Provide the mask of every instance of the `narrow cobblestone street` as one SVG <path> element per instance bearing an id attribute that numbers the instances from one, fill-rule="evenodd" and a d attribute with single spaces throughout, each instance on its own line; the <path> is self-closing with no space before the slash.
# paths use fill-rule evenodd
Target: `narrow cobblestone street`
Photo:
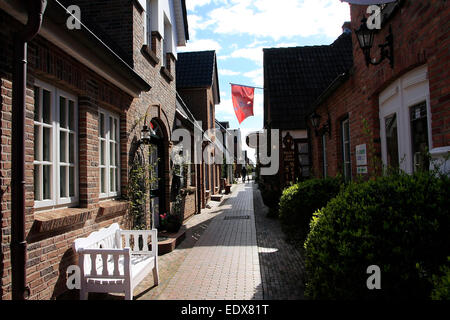
<path id="1" fill-rule="evenodd" d="M 187 229 L 186 238 L 173 252 L 160 257 L 160 285 L 154 288 L 152 277 L 148 277 L 134 292 L 135 299 L 184 300 L 224 300 L 303 299 L 302 275 L 303 271 L 303 261 L 299 249 L 285 242 L 278 220 L 267 219 L 265 208 L 256 185 L 248 183 L 235 185 L 232 194 L 224 198 L 221 203 L 190 219 L 186 225 Z"/>

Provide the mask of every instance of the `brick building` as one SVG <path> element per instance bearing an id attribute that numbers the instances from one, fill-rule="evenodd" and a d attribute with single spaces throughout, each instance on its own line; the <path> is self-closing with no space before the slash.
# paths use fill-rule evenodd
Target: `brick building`
<path id="1" fill-rule="evenodd" d="M 450 41 L 449 26 L 450 6 L 444 1 L 433 0 L 429 1 L 399 1 L 383 6 L 381 28 L 375 34 L 370 58 L 380 59 L 379 45 L 385 42 L 391 30 L 393 38 L 393 68 L 388 58 L 377 65 L 366 65 L 365 55 L 360 47 L 355 31 L 360 28 L 367 6 L 351 5 L 351 20 L 353 56 L 352 64 L 338 76 L 313 104 L 316 117 L 320 122 L 317 128 L 318 135 L 312 135 L 312 157 L 315 171 L 318 176 L 334 175 L 341 173 L 348 179 L 353 179 L 358 175 L 367 176 L 381 174 L 381 167 L 390 167 L 399 168 L 408 173 L 438 165 L 448 172 L 449 162 L 444 166 L 444 158 L 450 151 L 450 75 L 449 71 L 450 57 Z M 433 160 L 430 164 L 426 154 L 428 150 Z M 315 130 L 309 121 L 310 130 Z"/>
<path id="2" fill-rule="evenodd" d="M 141 131 L 145 120 L 154 127 L 156 152 L 154 159 L 159 158 L 158 181 L 152 191 L 151 209 L 155 215 L 170 208 L 171 171 L 169 157 L 171 146 L 171 134 L 175 120 L 176 106 L 175 64 L 177 57 L 176 47 L 184 45 L 188 39 L 185 0 L 133 1 L 124 0 L 96 1 L 59 1 L 65 4 L 77 4 L 81 9 L 81 29 L 70 30 L 66 25 L 68 17 L 66 10 L 55 1 L 48 1 L 39 33 L 28 44 L 28 63 L 26 88 L 25 155 L 25 208 L 26 266 L 20 266 L 20 259 L 12 259 L 18 247 L 17 230 L 13 221 L 18 214 L 12 190 L 15 166 L 13 149 L 21 146 L 14 143 L 14 115 L 18 107 L 13 100 L 15 90 L 20 90 L 20 84 L 15 82 L 16 52 L 12 51 L 27 23 L 27 2 L 2 0 L 0 4 L 0 22 L 1 146 L 2 154 L 1 173 L 1 214 L 0 297 L 6 299 L 23 295 L 25 284 L 30 290 L 30 299 L 46 299 L 55 298 L 66 290 L 66 269 L 77 262 L 71 248 L 73 240 L 118 221 L 125 227 L 131 227 L 133 223 L 128 214 L 129 203 L 127 199 L 130 167 L 140 147 Z M 25 279 L 24 285 L 13 288 L 16 280 Z M 148 215 L 147 224 L 153 219 Z"/>
<path id="3" fill-rule="evenodd" d="M 199 52 L 183 52 L 178 55 L 176 75 L 177 79 L 177 90 L 183 100 L 197 121 L 201 121 L 203 132 L 216 128 L 215 123 L 215 106 L 220 103 L 220 96 L 217 65 L 217 60 L 215 51 L 203 51 Z M 200 179 L 198 188 L 200 188 L 202 208 L 205 208 L 212 195 L 217 195 L 220 191 L 220 166 L 215 164 L 208 164 L 205 158 L 204 154 L 211 155 L 211 159 L 215 158 L 217 145 L 216 144 L 205 141 L 203 147 L 202 165 L 199 165 L 198 171 Z M 214 137 L 210 138 L 214 143 Z M 205 151 L 206 147 L 210 150 Z"/>
<path id="4" fill-rule="evenodd" d="M 308 127 L 306 119 L 312 104 L 339 74 L 347 70 L 352 60 L 351 35 L 344 31 L 341 36 L 329 45 L 280 48 L 264 48 L 264 129 L 279 129 L 279 156 L 280 166 L 277 176 L 261 176 L 269 187 L 279 192 L 285 187 L 298 180 L 306 179 L 312 176 L 311 167 L 311 156 L 309 140 L 311 133 Z"/>

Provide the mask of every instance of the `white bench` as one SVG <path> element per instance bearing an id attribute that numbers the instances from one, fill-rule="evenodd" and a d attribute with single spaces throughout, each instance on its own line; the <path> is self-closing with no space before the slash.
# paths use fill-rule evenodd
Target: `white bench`
<path id="1" fill-rule="evenodd" d="M 157 230 L 135 230 L 131 231 L 121 230 L 118 224 L 115 223 L 108 227 L 92 233 L 88 237 L 76 239 L 73 244 L 73 249 L 78 255 L 78 264 L 81 274 L 80 300 L 87 300 L 89 292 L 102 292 L 125 293 L 125 300 L 133 300 L 133 290 L 145 277 L 152 270 L 155 285 L 159 284 L 158 265 L 158 251 Z M 149 250 L 148 241 L 149 237 L 151 240 L 151 250 Z M 139 242 L 144 243 L 143 248 L 139 248 Z"/>

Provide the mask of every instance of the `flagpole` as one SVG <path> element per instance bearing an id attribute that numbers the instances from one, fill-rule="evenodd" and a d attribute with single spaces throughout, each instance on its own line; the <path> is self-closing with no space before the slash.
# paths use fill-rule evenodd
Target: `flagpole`
<path id="1" fill-rule="evenodd" d="M 257 89 L 266 90 L 265 88 L 252 86 L 246 85 L 237 84 L 229 82 L 231 83 L 228 84 L 233 85 L 245 87 L 253 88 Z"/>

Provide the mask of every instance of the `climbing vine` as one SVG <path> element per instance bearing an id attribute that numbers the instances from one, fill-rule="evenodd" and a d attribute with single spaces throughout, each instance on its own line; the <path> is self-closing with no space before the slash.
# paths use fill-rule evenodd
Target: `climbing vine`
<path id="1" fill-rule="evenodd" d="M 149 203 L 151 186 L 158 181 L 155 168 L 159 159 L 154 162 L 150 161 L 152 153 L 154 152 L 156 147 L 153 145 L 140 145 L 136 151 L 129 170 L 128 193 L 128 198 L 130 202 L 130 208 L 129 212 L 133 229 L 138 230 L 142 230 L 147 229 L 148 225 L 147 221 L 147 217 L 151 217 Z"/>

